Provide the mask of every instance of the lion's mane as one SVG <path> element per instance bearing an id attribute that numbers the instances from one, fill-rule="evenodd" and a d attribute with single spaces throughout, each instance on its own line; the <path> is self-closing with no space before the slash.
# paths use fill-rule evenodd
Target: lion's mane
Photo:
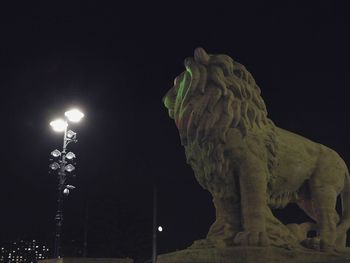
<path id="1" fill-rule="evenodd" d="M 186 58 L 185 63 L 186 70 L 175 79 L 173 88 L 167 94 L 164 99 L 164 104 L 168 109 L 170 117 L 174 119 L 180 134 L 181 141 L 186 150 L 187 160 L 194 170 L 198 181 L 205 188 L 221 196 L 228 194 L 225 188 L 217 189 L 218 185 L 225 184 L 230 176 L 228 173 L 233 170 L 229 161 L 224 158 L 224 147 L 229 129 L 238 129 L 244 138 L 249 134 L 258 132 L 263 134 L 268 156 L 268 168 L 272 173 L 276 151 L 276 142 L 273 122 L 268 118 L 265 103 L 260 95 L 261 91 L 254 79 L 245 67 L 226 55 L 209 55 L 201 48 L 196 48 L 193 58 Z M 222 182 L 212 184 L 213 180 Z"/>

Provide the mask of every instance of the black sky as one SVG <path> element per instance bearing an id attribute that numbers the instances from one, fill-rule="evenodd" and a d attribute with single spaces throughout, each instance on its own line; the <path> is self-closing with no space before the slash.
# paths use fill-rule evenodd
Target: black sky
<path id="1" fill-rule="evenodd" d="M 159 190 L 159 222 L 166 229 L 159 238 L 161 251 L 180 249 L 190 245 L 194 239 L 203 238 L 214 219 L 214 211 L 209 194 L 200 188 L 186 162 L 173 121 L 169 119 L 161 101 L 162 97 L 172 85 L 173 80 L 183 69 L 183 59 L 193 54 L 194 48 L 201 46 L 211 53 L 226 53 L 243 64 L 251 71 L 262 91 L 270 116 L 278 126 L 291 130 L 330 147 L 338 152 L 350 164 L 349 88 L 350 54 L 349 35 L 350 21 L 346 1 L 322 1 L 241 1 L 186 3 L 174 2 L 148 3 L 109 1 L 41 1 L 16 1 L 1 7 L 0 76 L 1 108 L 1 192 L 0 242 L 4 242 L 22 238 L 35 238 L 49 243 L 53 240 L 56 188 L 56 181 L 53 175 L 48 175 L 49 152 L 61 145 L 61 136 L 51 131 L 48 125 L 51 119 L 62 114 L 69 107 L 78 105 L 87 115 L 82 123 L 73 128 L 78 132 L 79 142 L 73 147 L 78 157 L 76 185 L 78 189 L 66 200 L 65 215 L 65 242 L 81 244 L 86 204 L 89 204 L 89 247 L 91 254 L 99 256 L 112 255 L 111 251 L 124 250 L 115 254 L 137 254 L 136 249 L 150 251 L 152 207 L 152 184 L 155 179 Z M 286 212 L 276 212 L 286 222 L 305 220 L 304 215 L 292 207 Z"/>

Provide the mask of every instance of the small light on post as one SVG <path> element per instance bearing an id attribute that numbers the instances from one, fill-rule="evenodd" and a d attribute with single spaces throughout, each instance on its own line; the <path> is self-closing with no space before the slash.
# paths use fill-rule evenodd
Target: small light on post
<path id="1" fill-rule="evenodd" d="M 73 152 L 69 152 L 66 154 L 66 158 L 70 160 L 74 159 L 76 156 Z"/>
<path id="2" fill-rule="evenodd" d="M 53 162 L 55 163 L 50 164 L 50 168 L 53 170 L 58 170 L 56 169 L 60 168 L 60 166 L 57 162 Z"/>
<path id="3" fill-rule="evenodd" d="M 162 226 L 158 226 L 158 231 L 161 232 L 163 231 L 163 227 Z"/>
<path id="4" fill-rule="evenodd" d="M 66 136 L 67 134 L 67 138 L 74 140 L 76 137 L 76 133 L 71 130 L 68 130 Z"/>
<path id="5" fill-rule="evenodd" d="M 59 150 L 55 149 L 55 150 L 51 152 L 51 155 L 56 158 L 60 156 L 61 156 L 61 152 Z"/>
<path id="6" fill-rule="evenodd" d="M 65 169 L 67 172 L 71 172 L 76 169 L 75 168 L 72 164 L 71 164 L 68 164 L 65 168 Z"/>
<path id="7" fill-rule="evenodd" d="M 68 196 L 70 192 L 69 189 L 65 188 L 63 191 L 63 194 L 67 196 Z"/>

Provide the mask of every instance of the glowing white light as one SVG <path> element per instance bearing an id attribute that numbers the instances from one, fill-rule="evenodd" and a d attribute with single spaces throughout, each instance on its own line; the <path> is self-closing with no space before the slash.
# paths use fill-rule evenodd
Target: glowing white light
<path id="1" fill-rule="evenodd" d="M 70 139 L 75 139 L 76 135 L 76 133 L 71 130 L 68 130 L 66 135 L 68 135 L 66 136 Z"/>
<path id="2" fill-rule="evenodd" d="M 73 152 L 69 152 L 66 154 L 66 158 L 70 160 L 76 157 L 74 153 Z"/>
<path id="3" fill-rule="evenodd" d="M 51 155 L 54 157 L 58 157 L 62 154 L 61 153 L 59 150 L 55 149 L 55 150 L 51 152 Z"/>
<path id="4" fill-rule="evenodd" d="M 50 121 L 50 126 L 52 127 L 54 131 L 58 132 L 62 132 L 65 131 L 66 127 L 68 126 L 67 122 L 62 119 L 57 119 L 55 120 L 51 122 Z"/>
<path id="5" fill-rule="evenodd" d="M 163 230 L 162 226 L 159 226 L 158 229 L 159 232 L 162 232 Z"/>
<path id="6" fill-rule="evenodd" d="M 76 169 L 75 168 L 72 164 L 71 164 L 68 164 L 65 168 L 65 169 L 67 172 L 71 172 Z"/>
<path id="7" fill-rule="evenodd" d="M 57 162 L 55 162 L 49 165 L 51 166 L 49 166 L 52 170 L 56 170 L 61 167 L 60 166 Z"/>
<path id="8" fill-rule="evenodd" d="M 84 116 L 84 114 L 80 111 L 77 109 L 73 109 L 65 112 L 65 116 L 69 119 L 69 121 L 75 122 L 79 122 Z"/>

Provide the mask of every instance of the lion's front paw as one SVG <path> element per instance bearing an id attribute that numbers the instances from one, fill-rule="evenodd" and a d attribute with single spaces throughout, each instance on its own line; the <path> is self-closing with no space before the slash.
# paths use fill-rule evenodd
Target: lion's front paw
<path id="1" fill-rule="evenodd" d="M 246 246 L 268 246 L 269 244 L 269 240 L 267 236 L 266 232 L 252 231 L 243 231 L 245 232 L 240 232 L 236 235 L 234 239 L 234 243 L 237 245 Z"/>
<path id="2" fill-rule="evenodd" d="M 334 251 L 335 248 L 334 247 L 323 240 L 321 240 L 317 237 L 313 237 L 315 238 L 308 238 L 302 241 L 301 243 L 304 247 L 315 250 L 325 252 L 330 252 Z"/>

